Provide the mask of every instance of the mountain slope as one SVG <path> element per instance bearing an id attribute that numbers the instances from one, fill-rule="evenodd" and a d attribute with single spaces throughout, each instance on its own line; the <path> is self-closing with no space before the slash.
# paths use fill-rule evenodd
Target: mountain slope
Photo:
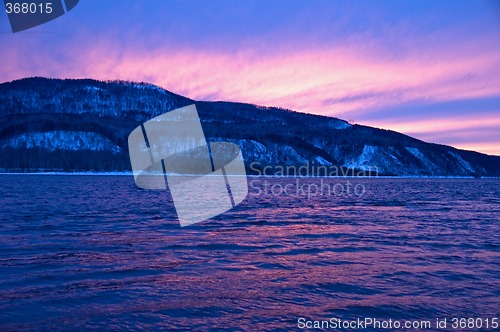
<path id="1" fill-rule="evenodd" d="M 153 117 L 177 108 L 196 103 L 204 131 L 208 141 L 231 141 L 241 146 L 247 168 L 254 173 L 269 165 L 276 171 L 277 166 L 314 166 L 341 167 L 361 171 L 376 171 L 380 174 L 393 175 L 500 176 L 500 157 L 484 155 L 476 152 L 459 150 L 451 147 L 427 143 L 396 132 L 357 125 L 351 125 L 340 119 L 315 115 L 298 113 L 277 108 L 226 102 L 198 102 L 172 93 L 150 84 L 115 81 L 105 82 L 87 79 L 83 80 L 64 80 L 40 78 L 27 78 L 0 85 L 0 169 L 4 171 L 28 171 L 47 170 L 70 171 L 112 171 L 130 170 L 127 148 L 127 136 L 134 128 Z"/>

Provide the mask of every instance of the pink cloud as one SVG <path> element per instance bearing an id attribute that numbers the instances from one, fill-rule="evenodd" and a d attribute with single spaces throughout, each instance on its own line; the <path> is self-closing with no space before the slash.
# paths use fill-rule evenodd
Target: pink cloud
<path id="1" fill-rule="evenodd" d="M 500 117 L 496 114 L 500 114 L 500 110 L 499 113 L 483 114 L 480 118 L 474 115 L 460 116 L 444 119 L 438 119 L 410 121 L 406 120 L 391 121 L 391 120 L 372 121 L 372 125 L 402 132 L 410 132 L 413 134 L 420 134 L 442 132 L 453 130 L 459 130 L 473 128 L 483 128 L 496 127 L 500 128 Z"/>
<path id="2" fill-rule="evenodd" d="M 500 156 L 500 141 L 493 142 L 487 141 L 481 141 L 483 142 L 462 143 L 458 143 L 454 144 L 455 147 L 461 149 L 465 150 L 478 151 L 486 154 Z"/>
<path id="3" fill-rule="evenodd" d="M 257 54 L 249 49 L 235 53 L 221 51 L 182 49 L 166 46 L 150 51 L 133 47 L 124 48 L 120 43 L 109 43 L 109 39 L 102 38 L 68 45 L 57 53 L 48 47 L 37 54 L 29 54 L 30 43 L 26 43 L 24 47 L 12 48 L 8 54 L 9 66 L 2 66 L 3 76 L 6 80 L 27 76 L 40 75 L 66 77 L 89 77 L 101 79 L 119 79 L 147 81 L 195 99 L 231 100 L 290 108 L 298 111 L 339 116 L 355 116 L 366 111 L 418 100 L 440 101 L 500 95 L 500 58 L 497 52 L 476 52 L 472 54 L 457 54 L 435 53 L 424 55 L 418 53 L 399 59 L 385 59 L 376 48 L 367 54 L 359 54 L 354 46 L 344 48 L 295 50 L 288 52 L 270 52 L 266 54 Z M 470 44 L 470 49 L 485 49 L 484 45 Z M 366 96 L 363 98 L 351 98 L 354 96 Z"/>
<path id="4" fill-rule="evenodd" d="M 396 121 L 388 120 L 371 121 L 370 125 L 381 128 L 397 131 L 423 140 L 442 144 L 451 145 L 459 149 L 472 150 L 494 155 L 500 155 L 500 137 L 498 133 L 500 129 L 500 111 L 493 113 L 484 113 L 479 116 L 473 114 L 465 116 L 457 116 L 444 119 L 416 120 L 400 119 Z"/>

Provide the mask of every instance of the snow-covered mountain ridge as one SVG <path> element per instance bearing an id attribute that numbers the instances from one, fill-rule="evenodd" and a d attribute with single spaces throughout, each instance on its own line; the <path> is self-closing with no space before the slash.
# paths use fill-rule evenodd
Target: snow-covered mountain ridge
<path id="1" fill-rule="evenodd" d="M 500 157 L 456 149 L 448 146 L 427 143 L 399 133 L 358 125 L 352 125 L 341 119 L 294 112 L 278 108 L 228 102 L 199 102 L 170 92 L 150 84 L 118 81 L 104 82 L 93 80 L 66 80 L 39 78 L 28 78 L 0 84 L 0 169 L 9 172 L 45 170 L 66 171 L 119 171 L 130 170 L 127 146 L 127 135 L 138 125 L 158 115 L 193 103 L 197 106 L 207 140 L 233 142 L 240 146 L 248 169 L 259 167 L 298 166 L 311 164 L 362 170 L 377 170 L 381 175 L 420 176 L 500 176 Z"/>

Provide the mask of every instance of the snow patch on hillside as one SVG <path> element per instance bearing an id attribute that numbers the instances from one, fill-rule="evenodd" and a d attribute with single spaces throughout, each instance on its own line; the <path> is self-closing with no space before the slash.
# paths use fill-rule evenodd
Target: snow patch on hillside
<path id="1" fill-rule="evenodd" d="M 474 173 L 475 171 L 473 167 L 458 154 L 454 152 L 450 151 L 448 153 L 455 158 L 463 169 L 469 172 Z"/>
<path id="2" fill-rule="evenodd" d="M 353 169 L 357 169 L 367 171 L 373 170 L 377 167 L 379 167 L 375 164 L 375 160 L 378 153 L 378 147 L 369 145 L 365 145 L 361 154 L 357 157 L 345 162 L 343 166 L 349 168 Z"/>
<path id="3" fill-rule="evenodd" d="M 147 83 L 130 83 L 129 86 L 130 86 L 137 89 L 143 89 L 143 90 L 147 89 L 151 90 L 155 90 L 163 94 L 166 94 L 166 91 L 163 89 L 153 84 Z"/>
<path id="4" fill-rule="evenodd" d="M 324 165 L 328 166 L 332 164 L 320 156 L 316 156 L 309 161 L 305 158 L 291 146 L 273 143 L 266 146 L 261 143 L 254 140 L 240 139 L 226 139 L 217 137 L 210 140 L 211 142 L 226 141 L 238 145 L 241 149 L 244 160 L 248 163 L 256 162 L 270 164 L 275 164 L 276 167 L 281 165 L 276 164 L 276 160 L 283 160 L 286 164 L 301 165 L 314 162 L 315 165 Z"/>
<path id="5" fill-rule="evenodd" d="M 123 150 L 110 140 L 102 135 L 92 132 L 66 131 L 52 131 L 48 132 L 32 132 L 11 137 L 1 143 L 3 147 L 11 147 L 18 148 L 22 147 L 29 148 L 44 148 L 51 151 L 58 150 L 64 150 L 77 151 L 81 150 L 104 151 L 111 151 L 115 153 L 119 153 Z"/>
<path id="6" fill-rule="evenodd" d="M 406 150 L 416 157 L 417 159 L 422 160 L 426 159 L 424 155 L 422 153 L 418 148 L 410 147 L 406 147 Z"/>
<path id="7" fill-rule="evenodd" d="M 84 90 L 89 91 L 104 91 L 103 89 L 95 86 L 86 86 L 85 85 Z"/>
<path id="8" fill-rule="evenodd" d="M 329 127 L 333 129 L 341 130 L 342 129 L 346 129 L 352 127 L 352 125 L 347 122 L 340 120 L 336 120 L 338 121 L 332 121 L 329 123 Z"/>

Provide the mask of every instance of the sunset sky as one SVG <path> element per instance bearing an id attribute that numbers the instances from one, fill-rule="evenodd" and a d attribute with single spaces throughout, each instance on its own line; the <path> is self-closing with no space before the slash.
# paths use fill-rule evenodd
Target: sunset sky
<path id="1" fill-rule="evenodd" d="M 79 5 L 67 14 L 49 23 L 23 32 L 12 34 L 4 9 L 0 15 L 0 83 L 31 76 L 72 78 L 121 79 L 154 83 L 168 90 L 197 100 L 225 100 L 288 108 L 296 111 L 334 116 L 356 123 L 396 130 L 423 140 L 486 153 L 500 155 L 500 1 L 383 1 L 253 0 L 247 1 L 81 0 Z"/>

